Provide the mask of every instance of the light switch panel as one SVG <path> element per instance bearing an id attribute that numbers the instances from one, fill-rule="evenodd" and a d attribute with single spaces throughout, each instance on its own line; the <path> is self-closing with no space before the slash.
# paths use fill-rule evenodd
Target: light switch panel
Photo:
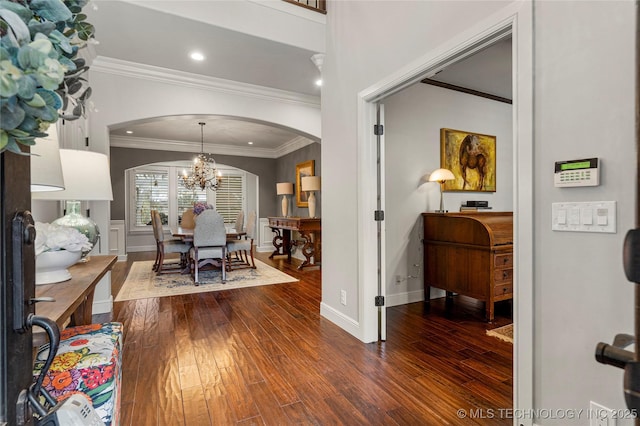
<path id="1" fill-rule="evenodd" d="M 601 201 L 599 202 L 580 202 L 552 203 L 552 230 L 557 231 L 607 233 L 616 233 L 616 201 Z"/>

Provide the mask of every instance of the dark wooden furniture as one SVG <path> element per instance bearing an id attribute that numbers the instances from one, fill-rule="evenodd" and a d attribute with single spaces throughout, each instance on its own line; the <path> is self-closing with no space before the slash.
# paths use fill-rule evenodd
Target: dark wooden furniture
<path id="1" fill-rule="evenodd" d="M 486 319 L 490 321 L 494 320 L 494 302 L 512 299 L 513 291 L 513 212 L 491 212 L 475 213 L 423 213 L 424 231 L 424 278 L 425 302 L 429 303 L 431 287 L 445 289 L 449 298 L 453 292 L 486 302 Z"/>
<path id="2" fill-rule="evenodd" d="M 41 302 L 36 305 L 36 314 L 47 317 L 56 322 L 61 331 L 67 325 L 84 325 L 92 323 L 92 307 L 95 288 L 98 283 L 117 261 L 117 255 L 92 255 L 87 262 L 80 262 L 69 268 L 72 278 L 66 282 L 36 286 L 36 297 L 52 297 L 55 302 Z M 34 346 L 47 342 L 46 334 L 38 328 L 34 330 Z"/>
<path id="3" fill-rule="evenodd" d="M 286 255 L 289 262 L 291 261 L 291 250 L 293 246 L 300 246 L 305 259 L 302 264 L 298 266 L 299 270 L 307 266 L 321 265 L 321 218 L 283 217 L 268 217 L 269 225 L 274 233 L 276 234 L 273 239 L 274 251 L 269 257 L 270 259 L 277 255 Z M 292 240 L 291 235 L 291 231 L 298 231 L 303 240 Z"/>

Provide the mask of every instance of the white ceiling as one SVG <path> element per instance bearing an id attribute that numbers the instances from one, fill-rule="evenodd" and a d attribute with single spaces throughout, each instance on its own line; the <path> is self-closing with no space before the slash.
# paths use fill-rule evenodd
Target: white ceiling
<path id="1" fill-rule="evenodd" d="M 91 2 L 85 9 L 91 23 L 95 25 L 98 44 L 95 49 L 98 56 L 230 80 L 319 97 L 321 89 L 314 84 L 321 74 L 309 58 L 317 52 L 204 23 L 197 19 L 189 19 L 140 5 L 148 2 L 98 1 Z M 111 129 L 112 138 L 120 147 L 139 140 L 138 146 L 153 146 L 153 140 L 186 142 L 192 145 L 190 151 L 199 151 L 201 139 L 199 121 L 207 123 L 204 129 L 205 151 L 216 152 L 213 145 L 244 150 L 243 155 L 272 156 L 282 155 L 284 147 L 302 139 L 292 131 L 230 117 L 185 115 L 171 117 L 160 117 Z M 447 68 L 432 78 L 438 80 L 511 99 L 511 42 L 507 39 Z M 188 55 L 193 50 L 200 50 L 207 57 L 202 63 L 191 60 Z M 154 2 L 169 10 L 173 0 Z M 206 5 L 206 0 L 195 4 Z"/>

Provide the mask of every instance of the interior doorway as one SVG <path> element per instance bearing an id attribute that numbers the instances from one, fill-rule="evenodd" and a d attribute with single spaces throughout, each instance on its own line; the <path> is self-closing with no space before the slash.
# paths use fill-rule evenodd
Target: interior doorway
<path id="1" fill-rule="evenodd" d="M 376 141 L 372 131 L 376 118 L 376 106 L 392 95 L 426 78 L 435 76 L 439 71 L 474 54 L 503 39 L 513 37 L 513 76 L 514 100 L 512 114 L 513 153 L 511 159 L 513 163 L 513 184 L 514 240 L 516 244 L 514 254 L 516 266 L 514 270 L 514 302 L 513 314 L 517 337 L 514 343 L 514 409 L 524 409 L 532 407 L 532 322 L 532 271 L 529 262 L 517 260 L 530 258 L 533 250 L 532 221 L 532 125 L 532 16 L 531 5 L 518 4 L 501 16 L 494 16 L 491 22 L 484 22 L 466 32 L 460 37 L 373 85 L 359 94 L 359 164 L 359 190 L 362 195 L 359 200 L 359 231 L 362 236 L 362 254 L 359 258 L 359 269 L 361 296 L 365 302 L 362 317 L 364 341 L 376 341 L 378 318 L 375 306 L 366 302 L 377 297 L 376 272 L 380 266 L 376 262 L 377 225 L 371 219 L 371 212 L 376 210 Z M 383 313 L 382 324 L 387 320 Z M 387 294 L 384 285 L 381 292 Z"/>

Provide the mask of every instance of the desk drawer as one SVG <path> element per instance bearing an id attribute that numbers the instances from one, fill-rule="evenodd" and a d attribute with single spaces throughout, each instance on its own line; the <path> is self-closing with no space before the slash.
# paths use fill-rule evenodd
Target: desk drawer
<path id="1" fill-rule="evenodd" d="M 513 290 L 512 282 L 507 284 L 497 285 L 494 288 L 494 297 L 496 297 L 508 294 L 512 294 Z"/>
<path id="2" fill-rule="evenodd" d="M 504 267 L 509 268 L 513 267 L 513 254 L 511 253 L 506 253 L 504 254 L 496 254 L 494 258 L 494 266 L 498 268 L 499 267 Z"/>
<path id="3" fill-rule="evenodd" d="M 496 286 L 502 284 L 512 283 L 513 281 L 513 269 L 496 269 L 494 272 L 494 283 Z"/>

